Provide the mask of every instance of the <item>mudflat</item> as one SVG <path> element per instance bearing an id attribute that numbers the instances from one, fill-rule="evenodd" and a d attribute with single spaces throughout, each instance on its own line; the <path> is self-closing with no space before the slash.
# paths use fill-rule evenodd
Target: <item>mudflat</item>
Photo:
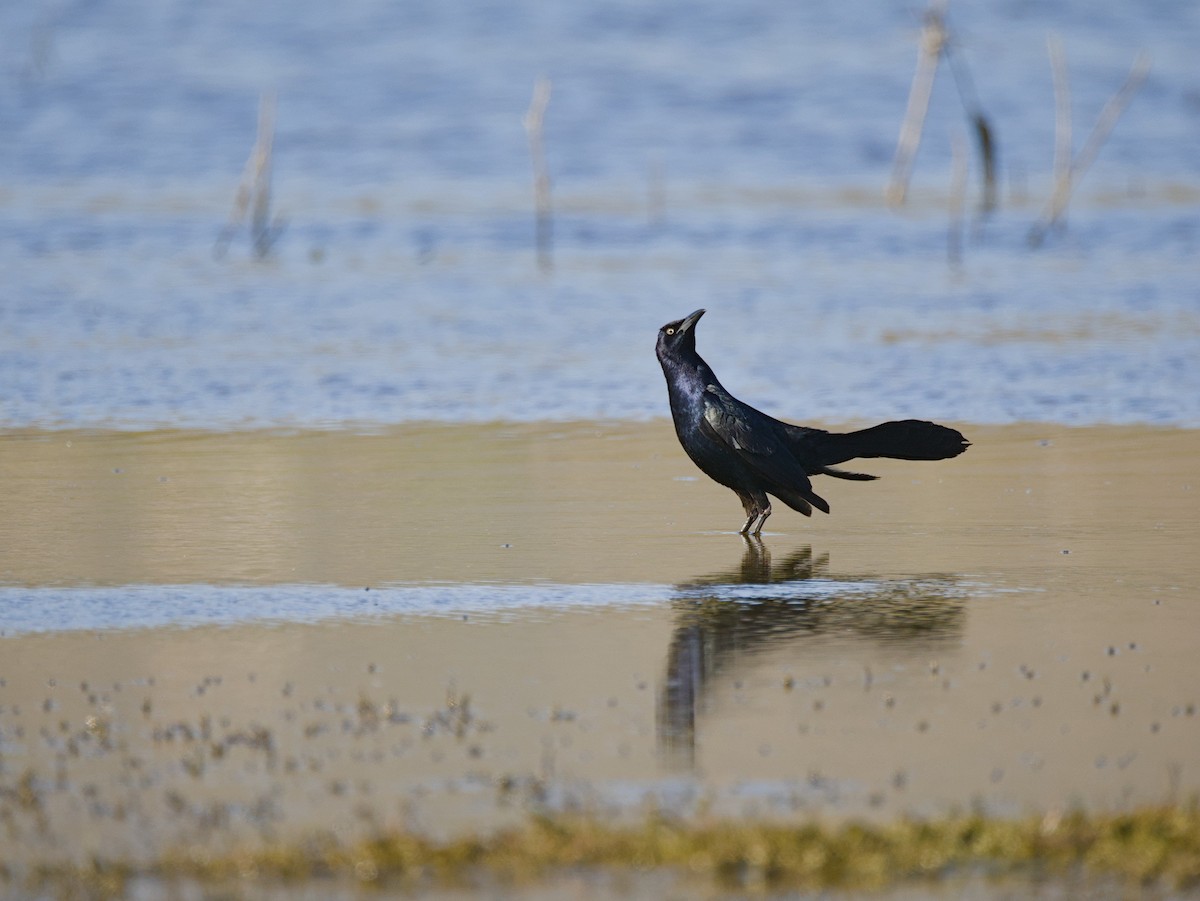
<path id="1" fill-rule="evenodd" d="M 877 483 L 820 482 L 833 514 L 808 519 L 780 508 L 759 543 L 733 533 L 743 518 L 735 496 L 693 471 L 666 421 L 639 423 L 413 425 L 372 432 L 7 432 L 0 439 L 6 511 L 0 529 L 0 808 L 9 873 L 91 859 L 149 862 L 183 848 L 198 856 L 312 840 L 348 843 L 399 830 L 437 838 L 488 834 L 537 812 L 581 812 L 614 822 L 641 818 L 651 809 L 696 822 L 712 816 L 788 822 L 890 821 L 976 810 L 998 817 L 1117 811 L 1182 802 L 1200 792 L 1200 515 L 1196 508 L 1200 431 L 1135 427 L 960 426 L 975 445 L 959 459 L 934 463 L 866 461 Z"/>

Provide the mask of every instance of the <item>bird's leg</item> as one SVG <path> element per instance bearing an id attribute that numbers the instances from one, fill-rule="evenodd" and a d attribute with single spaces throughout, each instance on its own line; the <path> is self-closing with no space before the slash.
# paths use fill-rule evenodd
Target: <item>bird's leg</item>
<path id="1" fill-rule="evenodd" d="M 738 491 L 738 496 L 742 502 L 744 511 L 747 515 L 747 519 L 738 534 L 758 536 L 767 517 L 771 515 L 772 510 L 770 502 L 765 493 L 755 495 Z"/>
<path id="2" fill-rule="evenodd" d="M 754 536 L 759 536 L 767 518 L 771 515 L 772 511 L 769 501 L 765 507 L 760 511 L 754 529 L 749 533 Z"/>
<path id="3" fill-rule="evenodd" d="M 749 493 L 745 493 L 739 490 L 735 489 L 740 501 L 747 516 L 747 519 L 739 531 L 739 534 L 744 535 L 750 534 L 751 527 L 757 519 L 759 515 L 761 507 L 757 499 Z"/>

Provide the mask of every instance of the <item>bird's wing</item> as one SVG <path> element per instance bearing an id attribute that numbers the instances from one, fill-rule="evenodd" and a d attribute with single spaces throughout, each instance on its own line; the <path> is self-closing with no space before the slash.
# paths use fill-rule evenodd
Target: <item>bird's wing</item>
<path id="1" fill-rule="evenodd" d="M 701 427 L 709 437 L 722 443 L 743 456 L 747 454 L 769 457 L 775 455 L 781 448 L 777 437 L 763 416 L 739 401 L 718 385 L 709 384 L 706 388 L 703 398 L 704 415 Z"/>
<path id="2" fill-rule="evenodd" d="M 701 432 L 710 439 L 727 447 L 763 481 L 766 489 L 798 510 L 811 503 L 828 513 L 828 504 L 813 492 L 807 473 L 781 440 L 776 421 L 743 404 L 718 385 L 709 384 L 703 396 L 704 414 L 700 424 Z"/>

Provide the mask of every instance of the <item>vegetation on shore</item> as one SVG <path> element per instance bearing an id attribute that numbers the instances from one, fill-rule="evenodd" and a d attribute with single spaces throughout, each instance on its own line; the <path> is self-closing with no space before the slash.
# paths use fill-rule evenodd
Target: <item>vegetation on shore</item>
<path id="1" fill-rule="evenodd" d="M 738 889 L 880 889 L 910 881 L 982 872 L 990 876 L 1085 876 L 1179 889 L 1200 886 L 1200 804 L 1147 808 L 1119 814 L 1072 812 L 1004 820 L 973 813 L 928 821 L 903 820 L 887 824 L 802 825 L 739 821 L 687 822 L 652 816 L 636 826 L 619 826 L 584 817 L 536 817 L 517 830 L 440 842 L 409 833 L 388 834 L 349 846 L 326 838 L 217 856 L 182 849 L 146 866 L 96 859 L 86 866 L 44 867 L 23 876 L 2 870 L 3 882 L 24 881 L 26 890 L 79 897 L 114 897 L 124 894 L 132 880 L 228 885 L 240 881 L 292 884 L 313 880 L 404 887 L 528 882 L 577 868 L 623 871 L 674 870 L 684 877 Z"/>

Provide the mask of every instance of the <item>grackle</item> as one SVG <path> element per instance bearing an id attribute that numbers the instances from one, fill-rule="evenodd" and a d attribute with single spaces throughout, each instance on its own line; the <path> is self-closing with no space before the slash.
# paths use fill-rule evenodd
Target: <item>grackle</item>
<path id="1" fill-rule="evenodd" d="M 665 324 L 658 332 L 656 351 L 667 381 L 672 416 L 679 441 L 690 458 L 707 476 L 736 492 L 748 518 L 739 532 L 758 536 L 772 511 L 768 493 L 808 517 L 814 506 L 828 514 L 829 504 L 814 492 L 809 476 L 826 475 L 849 480 L 870 481 L 876 476 L 836 469 L 835 465 L 856 458 L 890 458 L 912 460 L 937 460 L 957 456 L 965 451 L 970 443 L 956 430 L 927 421 L 913 420 L 891 421 L 862 430 L 840 433 L 785 423 L 763 413 L 730 395 L 695 349 L 695 326 L 705 310 L 701 309 L 682 319 Z"/>

